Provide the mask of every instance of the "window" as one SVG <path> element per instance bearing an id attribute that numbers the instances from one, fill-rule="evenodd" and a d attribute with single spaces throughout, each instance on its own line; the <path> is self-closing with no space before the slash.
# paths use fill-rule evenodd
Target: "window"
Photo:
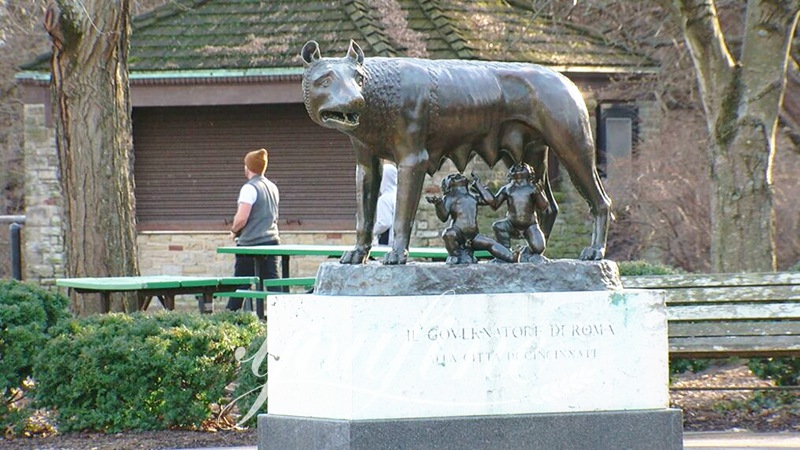
<path id="1" fill-rule="evenodd" d="M 613 178 L 621 170 L 626 170 L 635 154 L 635 149 L 638 138 L 638 109 L 633 103 L 615 102 L 600 102 L 597 107 L 597 158 L 598 170 L 603 178 Z"/>

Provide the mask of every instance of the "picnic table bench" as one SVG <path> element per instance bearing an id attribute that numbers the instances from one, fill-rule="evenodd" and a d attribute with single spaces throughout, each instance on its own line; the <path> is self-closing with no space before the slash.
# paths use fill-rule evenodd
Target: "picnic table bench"
<path id="1" fill-rule="evenodd" d="M 264 319 L 265 315 L 265 311 L 264 302 L 269 295 L 286 295 L 290 293 L 289 287 L 300 287 L 306 290 L 314 288 L 315 282 L 315 277 L 296 277 L 294 278 L 287 278 L 269 279 L 263 280 L 263 290 L 237 289 L 236 291 L 220 292 L 213 294 L 214 297 L 240 298 L 245 300 L 242 308 L 246 311 L 253 311 L 252 299 L 256 299 L 256 305 L 255 312 L 260 319 Z M 278 291 L 274 288 L 280 288 Z"/>
<path id="2" fill-rule="evenodd" d="M 669 352 L 671 358 L 771 357 L 784 356 L 800 356 L 800 273 L 786 272 L 769 273 L 717 274 L 698 274 L 635 276 L 622 277 L 622 285 L 628 289 L 659 289 L 665 291 L 667 308 Z"/>
<path id="3" fill-rule="evenodd" d="M 157 298 L 166 310 L 175 310 L 175 296 L 185 294 L 198 295 L 198 307 L 201 312 L 208 313 L 213 312 L 213 294 L 223 290 L 229 290 L 236 286 L 249 285 L 259 282 L 257 277 L 213 277 L 173 276 L 162 275 L 158 276 L 110 277 L 66 278 L 56 280 L 56 285 L 72 289 L 79 294 L 96 293 L 100 295 L 101 305 L 101 311 L 105 313 L 110 311 L 110 298 L 112 293 L 133 292 L 137 295 L 137 310 L 146 310 L 153 297 Z"/>

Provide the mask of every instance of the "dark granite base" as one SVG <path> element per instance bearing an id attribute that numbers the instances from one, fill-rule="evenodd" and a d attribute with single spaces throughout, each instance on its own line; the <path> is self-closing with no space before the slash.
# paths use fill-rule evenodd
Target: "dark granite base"
<path id="1" fill-rule="evenodd" d="M 505 450 L 545 449 L 550 450 L 604 449 L 667 450 L 682 450 L 682 412 L 676 409 L 607 412 L 455 417 L 356 421 L 308 418 L 267 414 L 258 416 L 258 450 L 466 450 L 470 449 Z"/>

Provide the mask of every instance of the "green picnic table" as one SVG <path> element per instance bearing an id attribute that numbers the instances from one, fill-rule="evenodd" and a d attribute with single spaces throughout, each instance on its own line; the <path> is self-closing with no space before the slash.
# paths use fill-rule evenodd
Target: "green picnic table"
<path id="1" fill-rule="evenodd" d="M 101 304 L 101 311 L 105 313 L 110 311 L 110 297 L 112 293 L 133 292 L 137 295 L 137 310 L 146 310 L 154 296 L 158 299 L 165 309 L 174 310 L 175 304 L 174 300 L 176 295 L 199 295 L 198 306 L 201 312 L 208 313 L 213 312 L 213 294 L 220 291 L 229 290 L 234 286 L 255 284 L 259 282 L 258 277 L 210 277 L 157 275 L 157 276 L 107 277 L 65 278 L 56 280 L 56 285 L 69 288 L 80 294 L 95 293 L 100 294 Z"/>

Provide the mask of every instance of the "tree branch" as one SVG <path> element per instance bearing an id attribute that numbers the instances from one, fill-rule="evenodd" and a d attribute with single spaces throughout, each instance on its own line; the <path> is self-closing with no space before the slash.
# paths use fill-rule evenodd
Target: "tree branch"
<path id="1" fill-rule="evenodd" d="M 747 8 L 746 25 L 747 33 L 744 37 L 741 55 L 742 75 L 742 83 L 748 92 L 746 108 L 749 115 L 757 117 L 766 124 L 775 123 L 787 82 L 787 72 L 791 58 L 789 56 L 793 37 L 798 19 L 799 4 L 795 1 L 787 0 L 750 0 Z"/>
<path id="2" fill-rule="evenodd" d="M 677 12 L 684 30 L 685 40 L 692 56 L 697 72 L 704 105 L 707 115 L 712 118 L 716 118 L 719 112 L 719 101 L 728 89 L 730 84 L 733 79 L 735 62 L 729 51 L 722 32 L 713 0 L 672 0 L 674 8 Z"/>

